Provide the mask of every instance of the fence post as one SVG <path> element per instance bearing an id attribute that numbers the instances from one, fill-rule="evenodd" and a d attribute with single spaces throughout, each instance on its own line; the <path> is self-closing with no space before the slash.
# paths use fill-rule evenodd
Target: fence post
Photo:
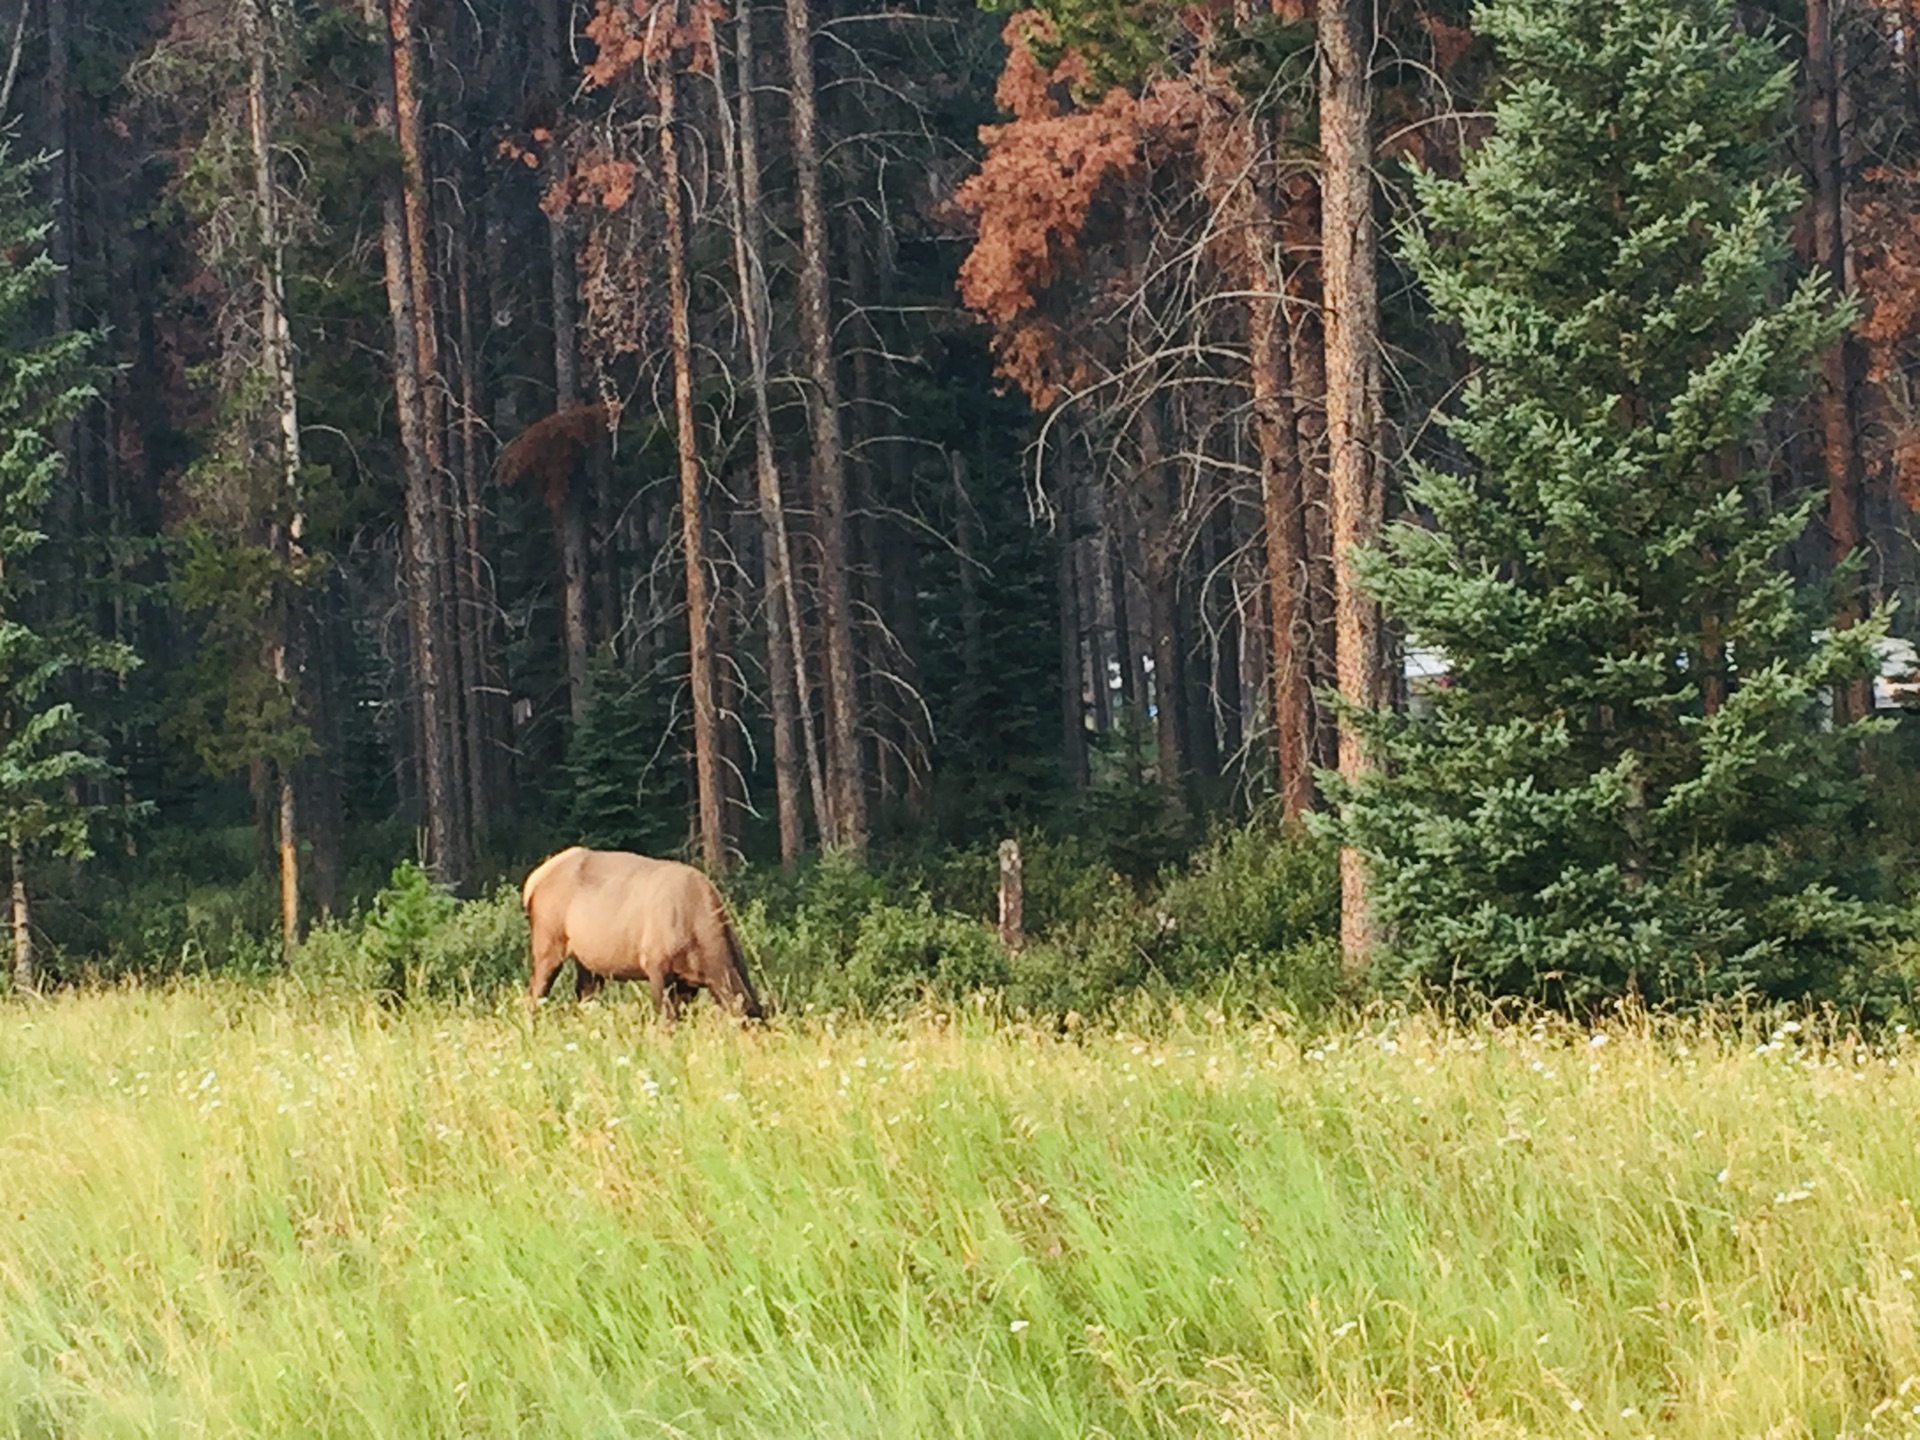
<path id="1" fill-rule="evenodd" d="M 1011 954 L 1021 949 L 1024 942 L 1023 929 L 1023 880 L 1021 851 L 1016 839 L 1007 839 L 1002 842 L 999 849 L 1000 878 L 999 893 L 999 942 Z"/>

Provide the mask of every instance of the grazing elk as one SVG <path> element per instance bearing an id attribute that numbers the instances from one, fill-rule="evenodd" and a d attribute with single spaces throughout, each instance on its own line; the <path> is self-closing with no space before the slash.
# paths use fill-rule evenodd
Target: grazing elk
<path id="1" fill-rule="evenodd" d="M 657 1012 L 671 1024 L 683 1003 L 702 987 L 711 990 L 719 1002 L 750 1018 L 762 1018 L 762 1006 L 746 974 L 741 950 L 716 888 L 706 875 L 686 864 L 617 851 L 594 851 L 575 845 L 549 858 L 534 869 L 523 885 L 522 896 L 531 931 L 530 1008 L 547 995 L 561 966 L 570 956 L 578 967 L 577 992 L 584 1000 L 597 992 L 607 979 L 647 980 Z"/>

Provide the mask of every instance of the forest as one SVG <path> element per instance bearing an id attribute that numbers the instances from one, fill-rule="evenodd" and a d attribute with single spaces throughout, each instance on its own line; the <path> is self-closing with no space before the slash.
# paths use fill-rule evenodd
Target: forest
<path id="1" fill-rule="evenodd" d="M 1920 7 L 1907 0 L 1040 0 L 1029 9 L 947 0 L 23 0 L 0 7 L 0 800 L 15 990 L 185 972 L 357 974 L 397 991 L 513 983 L 525 961 L 514 885 L 539 858 L 574 842 L 685 858 L 722 877 L 750 950 L 786 1004 L 874 1003 L 985 986 L 1022 1010 L 1085 1011 L 1141 986 L 1325 998 L 1403 982 L 1580 1007 L 1613 998 L 1818 997 L 1893 1014 L 1919 976 L 1913 626 L 1920 442 Z M 1011 956 L 991 928 L 999 844 L 1026 850 L 1028 942 Z"/>

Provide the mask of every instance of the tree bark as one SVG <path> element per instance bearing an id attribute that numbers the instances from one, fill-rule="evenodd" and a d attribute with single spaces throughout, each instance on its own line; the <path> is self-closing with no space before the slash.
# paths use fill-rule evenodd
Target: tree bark
<path id="1" fill-rule="evenodd" d="M 1082 568 L 1086 571 L 1088 604 L 1093 618 L 1089 660 L 1093 676 L 1095 728 L 1101 736 L 1109 732 L 1115 724 L 1113 704 L 1114 672 L 1116 668 L 1124 675 L 1126 667 L 1126 650 L 1121 638 L 1115 593 L 1111 527 L 1104 479 L 1095 474 L 1086 488 L 1089 527 L 1088 552 Z"/>
<path id="2" fill-rule="evenodd" d="M 442 674 L 442 722 L 449 730 L 444 744 L 450 831 L 458 840 L 459 855 L 451 874 L 464 875 L 475 814 L 467 809 L 468 783 L 465 712 L 472 701 L 472 680 L 459 639 L 459 581 L 453 553 L 460 547 L 450 496 L 451 473 L 446 460 L 446 391 L 440 356 L 436 289 L 430 257 L 432 230 L 428 199 L 425 138 L 416 65 L 413 0 L 387 0 L 391 48 L 395 135 L 402 157 L 402 195 L 415 342 L 414 355 L 426 471 L 427 544 L 433 600 L 431 616 Z"/>
<path id="3" fill-rule="evenodd" d="M 959 450 L 949 450 L 947 459 L 955 510 L 953 540 L 960 594 L 962 652 L 963 672 L 970 682 L 967 688 L 969 695 L 978 695 L 984 667 L 984 604 L 979 591 L 975 509 L 968 482 L 968 462 Z"/>
<path id="4" fill-rule="evenodd" d="M 69 116 L 71 36 L 69 0 L 46 0 L 47 67 L 44 88 L 49 191 L 46 244 L 55 268 L 50 278 L 53 335 L 64 336 L 73 331 L 72 280 L 74 221 L 73 209 L 72 130 Z M 82 479 L 77 457 L 78 428 L 73 420 L 63 418 L 54 426 L 53 441 L 64 462 L 53 485 L 49 529 L 56 534 L 75 536 L 80 528 Z M 80 591 L 84 562 L 76 555 L 70 567 L 71 602 L 76 609 L 83 603 Z M 21 0 L 23 11 L 31 0 Z"/>
<path id="5" fill-rule="evenodd" d="M 567 511 L 556 534 L 560 542 L 563 580 L 562 623 L 567 655 L 570 713 L 576 727 L 584 720 L 590 700 L 590 670 L 591 638 L 588 613 L 587 502 L 577 483 L 568 485 Z M 549 303 L 554 369 L 554 414 L 577 403 L 580 397 L 578 366 L 578 295 L 572 233 L 565 209 L 547 216 Z M 570 23 L 570 0 L 538 0 L 541 85 L 558 115 L 563 104 L 564 66 Z M 548 145 L 543 179 L 549 187 L 561 179 L 565 168 L 556 146 Z"/>
<path id="6" fill-rule="evenodd" d="M 742 2 L 736 22 L 739 119 L 736 145 L 722 142 L 731 198 L 733 254 L 749 353 L 749 379 L 754 409 L 755 468 L 762 536 L 763 583 L 766 594 L 777 812 L 783 864 L 794 866 L 805 844 L 800 785 L 801 755 L 809 780 L 817 830 L 829 834 L 829 810 L 815 733 L 788 528 L 773 433 L 768 385 L 768 329 L 771 316 L 765 274 L 756 113 L 753 98 L 752 8 Z M 726 124 L 732 115 L 724 91 L 718 95 L 718 111 Z M 717 55 L 713 69 L 717 88 L 724 83 Z M 796 752 L 795 724 L 800 728 L 800 747 Z"/>
<path id="7" fill-rule="evenodd" d="M 659 111 L 659 142 L 668 280 L 679 481 L 689 629 L 689 677 L 692 699 L 697 800 L 702 856 L 709 870 L 717 875 L 727 867 L 728 856 L 721 810 L 721 784 L 705 555 L 705 528 L 692 395 L 692 356 L 679 167 L 674 129 L 676 104 L 676 54 L 669 46 L 656 77 Z M 685 0 L 676 0 L 675 26 L 682 24 Z"/>
<path id="8" fill-rule="evenodd" d="M 1813 183 L 1813 264 L 1829 276 L 1836 295 L 1849 289 L 1844 219 L 1843 154 L 1840 124 L 1842 72 L 1832 11 L 1837 0 L 1806 0 L 1807 56 Z M 1855 398 L 1851 381 L 1847 337 L 1843 336 L 1823 354 L 1816 403 L 1828 492 L 1828 525 L 1832 563 L 1837 567 L 1851 562 L 1863 538 L 1863 506 L 1860 462 L 1856 442 Z M 1871 711 L 1871 683 L 1862 679 L 1838 688 L 1835 695 L 1835 720 L 1843 722 Z M 1865 614 L 1865 598 L 1858 580 L 1849 581 L 1837 597 L 1836 623 L 1844 627 L 1858 622 Z"/>
<path id="9" fill-rule="evenodd" d="M 1138 419 L 1141 454 L 1141 494 L 1134 508 L 1138 530 L 1137 540 L 1150 637 L 1153 678 L 1151 686 L 1144 689 L 1153 710 L 1159 779 L 1172 804 L 1184 808 L 1187 778 L 1179 683 L 1180 663 L 1176 611 L 1178 482 L 1166 461 L 1154 399 L 1150 396 L 1141 406 Z"/>
<path id="10" fill-rule="evenodd" d="M 291 570 L 300 561 L 304 524 L 301 490 L 301 438 L 292 343 L 285 301 L 284 252 L 279 200 L 273 169 L 269 116 L 267 43 L 271 14 L 258 0 L 246 13 L 250 58 L 247 106 L 254 165 L 256 218 L 260 249 L 258 277 L 264 359 L 273 384 L 279 434 L 281 492 L 274 504 L 270 527 L 273 548 L 286 572 L 281 581 L 283 592 L 270 639 L 270 665 L 277 686 L 299 707 L 298 688 L 288 662 L 295 580 Z M 290 960 L 299 940 L 300 922 L 298 838 L 294 764 L 282 758 L 274 767 L 278 791 L 277 819 L 283 953 Z"/>
<path id="11" fill-rule="evenodd" d="M 493 666 L 492 621 L 493 605 L 486 567 L 482 563 L 480 478 L 480 436 L 476 341 L 472 318 L 471 267 L 469 255 L 470 226 L 462 225 L 455 242 L 459 384 L 460 490 L 457 523 L 461 528 L 461 562 L 455 573 L 458 602 L 456 617 L 467 687 L 465 741 L 467 749 L 468 809 L 477 830 L 492 811 L 496 771 L 494 737 L 500 732 L 497 698 L 501 690 Z"/>
<path id="12" fill-rule="evenodd" d="M 10 841 L 11 879 L 12 989 L 16 996 L 37 993 L 37 977 L 31 932 L 28 893 L 26 886 L 24 848 L 18 836 L 12 836 Z"/>
<path id="13" fill-rule="evenodd" d="M 577 336 L 578 299 L 572 239 L 565 210 L 548 217 L 548 251 L 555 387 L 554 408 L 556 412 L 574 404 L 579 397 Z M 562 24 L 563 6 L 570 17 L 570 0 L 538 0 L 541 31 L 541 80 L 557 114 L 563 106 L 563 59 L 567 50 L 569 24 Z M 561 177 L 561 164 L 556 147 L 549 147 L 546 178 L 550 184 Z"/>
<path id="14" fill-rule="evenodd" d="M 1060 478 L 1056 520 L 1057 574 L 1062 761 L 1068 783 L 1076 788 L 1085 784 L 1088 772 L 1083 687 L 1085 652 L 1076 561 L 1076 530 L 1077 498 L 1070 451 L 1064 445 L 1060 451 Z"/>
<path id="15" fill-rule="evenodd" d="M 801 221 L 800 321 L 807 349 L 810 375 L 817 522 L 821 552 L 821 592 L 827 651 L 827 771 L 831 793 L 834 842 L 862 861 L 867 849 L 865 786 L 859 740 L 846 515 L 846 467 L 841 434 L 840 394 L 832 343 L 825 214 L 808 0 L 785 0 L 785 36 L 791 84 L 790 117 Z"/>
<path id="16" fill-rule="evenodd" d="M 1294 386 L 1293 407 L 1302 480 L 1302 505 L 1306 535 L 1306 580 L 1303 593 L 1306 633 L 1306 663 L 1310 684 L 1315 690 L 1337 686 L 1333 614 L 1335 587 L 1326 455 L 1326 357 L 1322 319 L 1324 297 L 1319 275 L 1321 225 L 1320 187 L 1312 175 L 1296 175 L 1289 180 L 1287 198 L 1280 215 L 1282 249 L 1293 265 L 1287 277 L 1288 342 Z M 1312 759 L 1315 766 L 1330 769 L 1338 766 L 1338 732 L 1330 712 L 1315 698 L 1311 712 Z"/>
<path id="17" fill-rule="evenodd" d="M 1006 839 L 999 846 L 998 941 L 1007 954 L 1017 954 L 1024 946 L 1024 897 L 1022 853 L 1017 839 Z"/>
<path id="18" fill-rule="evenodd" d="M 71 141 L 69 115 L 71 30 L 68 0 L 46 0 L 46 17 L 48 56 L 45 86 L 48 163 L 51 197 L 48 212 L 47 254 L 56 266 L 50 281 L 54 333 L 60 336 L 72 331 L 71 270 L 73 255 L 73 227 Z"/>
<path id="19" fill-rule="evenodd" d="M 425 404 L 421 394 L 416 305 L 402 174 L 386 175 L 382 187 L 382 241 L 393 348 L 391 365 L 404 466 L 405 566 L 421 747 L 421 789 L 429 867 L 439 880 L 456 881 L 465 873 L 462 837 L 453 812 L 456 803 L 446 654 L 442 645 L 436 531 L 441 519 L 434 493 L 438 477 L 429 459 Z M 391 28 L 396 19 L 405 25 L 407 0 L 392 0 L 394 8 L 383 15 L 381 0 L 367 0 L 367 19 L 387 23 L 395 48 L 410 44 L 410 32 Z M 375 125 L 396 135 L 396 103 L 389 89 L 396 75 L 390 64 L 382 78 L 383 93 L 376 103 Z"/>
<path id="20" fill-rule="evenodd" d="M 1369 710 L 1379 706 L 1381 621 L 1377 604 L 1359 588 L 1353 565 L 1355 551 L 1374 542 L 1383 523 L 1384 503 L 1377 461 L 1381 383 L 1375 237 L 1370 188 L 1371 141 L 1370 6 L 1363 0 L 1319 0 L 1319 33 L 1329 485 L 1335 577 L 1336 664 L 1340 694 L 1350 706 Z M 1366 976 L 1375 944 L 1364 860 L 1349 846 L 1341 854 L 1343 971 L 1350 984 Z M 1340 724 L 1339 769 L 1347 783 L 1359 783 L 1370 763 L 1360 731 L 1348 720 Z"/>
<path id="21" fill-rule="evenodd" d="M 1251 121 L 1254 168 L 1246 180 L 1248 221 L 1245 230 L 1249 347 L 1255 440 L 1259 452 L 1270 631 L 1272 701 L 1282 814 L 1290 820 L 1314 806 L 1312 763 L 1313 694 L 1309 660 L 1311 629 L 1305 598 L 1309 582 L 1303 475 L 1294 405 L 1290 350 L 1282 316 L 1282 283 L 1275 269 L 1277 234 L 1272 197 L 1263 170 L 1272 142 L 1269 125 Z"/>

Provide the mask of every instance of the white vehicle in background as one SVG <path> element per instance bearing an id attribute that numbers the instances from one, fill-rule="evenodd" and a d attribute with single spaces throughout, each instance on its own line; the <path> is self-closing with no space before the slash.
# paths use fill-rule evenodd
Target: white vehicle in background
<path id="1" fill-rule="evenodd" d="M 1876 644 L 1879 664 L 1873 685 L 1873 703 L 1876 710 L 1910 708 L 1920 708 L 1920 651 L 1912 641 L 1887 635 Z"/>
<path id="2" fill-rule="evenodd" d="M 1426 645 L 1410 636 L 1406 640 L 1403 652 L 1403 669 L 1409 713 L 1419 717 L 1431 713 L 1433 691 L 1445 688 L 1451 683 L 1449 662 L 1444 652 L 1437 647 Z"/>
<path id="3" fill-rule="evenodd" d="M 1913 640 L 1887 635 L 1877 642 L 1878 667 L 1873 683 L 1873 703 L 1875 710 L 1920 709 L 1920 649 Z M 1403 650 L 1403 669 L 1409 713 L 1418 716 L 1431 713 L 1433 692 L 1450 685 L 1450 665 L 1443 650 L 1408 637 Z M 1825 639 L 1827 631 L 1815 632 L 1815 640 Z"/>

